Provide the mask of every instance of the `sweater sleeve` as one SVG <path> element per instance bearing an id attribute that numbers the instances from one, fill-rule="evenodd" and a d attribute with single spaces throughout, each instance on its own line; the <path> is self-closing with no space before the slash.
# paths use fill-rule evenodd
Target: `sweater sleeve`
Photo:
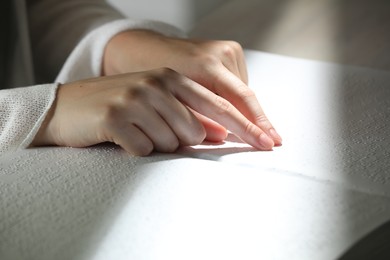
<path id="1" fill-rule="evenodd" d="M 81 62 L 84 66 L 86 61 L 90 67 L 92 61 L 95 68 L 100 65 L 95 62 L 101 62 L 98 56 L 102 56 L 102 51 L 108 40 L 117 33 L 124 30 L 131 29 L 151 29 L 166 34 L 171 34 L 182 37 L 182 33 L 174 27 L 160 22 L 134 20 L 127 18 L 109 4 L 104 0 L 28 0 L 28 4 L 30 31 L 32 42 L 33 57 L 36 77 L 39 82 L 52 82 L 68 58 L 68 63 L 75 64 L 69 61 L 69 56 L 72 52 L 71 60 Z M 83 54 L 84 50 L 88 53 Z M 89 73 L 86 77 L 91 76 Z M 97 76 L 100 74 L 92 74 Z"/>
<path id="2" fill-rule="evenodd" d="M 27 5 L 29 28 L 31 40 L 31 46 L 36 78 L 38 82 L 52 82 L 65 61 L 74 48 L 90 31 L 108 22 L 123 18 L 122 15 L 103 0 L 26 0 Z"/>
<path id="3" fill-rule="evenodd" d="M 0 154 L 10 151 L 14 151 L 21 148 L 25 148 L 29 146 L 37 132 L 52 104 L 55 99 L 57 84 L 46 84 L 28 87 L 18 88 L 0 91 Z"/>

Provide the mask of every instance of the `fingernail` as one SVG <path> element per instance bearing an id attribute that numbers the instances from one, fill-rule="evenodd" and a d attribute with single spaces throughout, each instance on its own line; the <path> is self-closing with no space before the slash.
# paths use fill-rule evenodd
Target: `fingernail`
<path id="1" fill-rule="evenodd" d="M 268 137 L 268 135 L 264 133 L 262 133 L 259 137 L 259 144 L 260 144 L 262 149 L 267 150 L 271 150 L 274 145 L 274 143 L 272 139 Z"/>
<path id="2" fill-rule="evenodd" d="M 276 146 L 277 145 L 281 145 L 282 143 L 282 139 L 280 135 L 278 134 L 274 128 L 273 128 L 269 130 L 269 134 L 270 136 L 273 140 Z"/>

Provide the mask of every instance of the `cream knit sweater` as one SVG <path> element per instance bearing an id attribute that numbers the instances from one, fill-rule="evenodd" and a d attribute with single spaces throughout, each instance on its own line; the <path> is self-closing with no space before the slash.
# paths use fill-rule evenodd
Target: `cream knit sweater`
<path id="1" fill-rule="evenodd" d="M 110 38 L 121 31 L 138 28 L 154 30 L 167 35 L 181 35 L 180 31 L 174 27 L 160 22 L 144 21 L 136 21 L 125 18 L 103 0 L 13 0 L 17 19 L 16 31 L 18 36 L 14 44 L 16 51 L 10 60 L 4 61 L 8 66 L 12 66 L 12 72 L 9 76 L 9 85 L 0 87 L 0 130 L 0 154 L 28 147 L 39 129 L 56 96 L 57 84 L 100 75 L 104 48 Z M 48 84 L 41 84 L 45 82 L 53 82 Z"/>

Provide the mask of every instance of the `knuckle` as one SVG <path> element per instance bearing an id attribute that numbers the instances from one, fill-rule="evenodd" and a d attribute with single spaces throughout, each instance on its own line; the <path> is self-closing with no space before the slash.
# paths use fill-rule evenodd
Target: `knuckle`
<path id="1" fill-rule="evenodd" d="M 215 95 L 215 99 L 214 102 L 216 110 L 217 115 L 221 115 L 228 114 L 231 110 L 232 106 L 228 101 L 221 97 L 217 95 Z"/>
<path id="2" fill-rule="evenodd" d="M 148 92 L 144 85 L 138 84 L 140 85 L 135 85 L 134 87 L 130 88 L 126 88 L 124 89 L 122 94 L 121 95 L 121 100 L 124 104 L 128 104 L 129 101 L 133 101 L 135 99 L 146 99 L 148 95 Z"/>
<path id="3" fill-rule="evenodd" d="M 206 133 L 203 127 L 200 124 L 196 126 L 192 126 L 191 131 L 185 131 L 185 134 L 183 134 L 181 142 L 184 145 L 196 145 L 202 143 L 206 137 Z"/>
<path id="4" fill-rule="evenodd" d="M 179 141 L 176 139 L 174 139 L 167 143 L 162 146 L 158 150 L 162 152 L 166 152 L 169 153 L 174 152 L 178 149 L 179 145 Z"/>
<path id="5" fill-rule="evenodd" d="M 148 73 L 140 78 L 136 83 L 131 85 L 131 87 L 127 87 L 122 89 L 122 91 L 118 93 L 117 98 L 117 102 L 121 105 L 126 107 L 130 104 L 138 101 L 142 103 L 145 103 L 149 101 L 154 97 L 160 93 L 164 93 L 169 91 L 168 84 L 166 84 L 164 78 L 158 74 L 152 73 Z"/>
<path id="6" fill-rule="evenodd" d="M 201 131 L 200 131 L 195 135 L 194 135 L 190 141 L 190 145 L 196 145 L 201 143 L 205 140 L 206 136 L 206 132 L 203 130 Z"/>
<path id="7" fill-rule="evenodd" d="M 235 41 L 230 41 L 228 42 L 232 48 L 236 51 L 242 51 L 243 49 L 240 43 L 239 43 Z"/>
<path id="8" fill-rule="evenodd" d="M 250 135 L 254 133 L 256 130 L 256 126 L 252 123 L 249 121 L 245 124 L 245 126 L 244 130 L 246 135 Z"/>
<path id="9" fill-rule="evenodd" d="M 190 142 L 193 145 L 198 144 L 202 142 L 203 142 L 206 137 L 206 132 L 203 128 L 199 127 L 197 131 L 198 132 L 194 134 L 191 139 Z"/>
<path id="10" fill-rule="evenodd" d="M 160 79 L 161 80 L 165 78 L 174 78 L 178 76 L 179 74 L 174 70 L 170 68 L 166 67 L 161 67 L 163 68 L 156 69 L 157 74 Z"/>
<path id="11" fill-rule="evenodd" d="M 197 145 L 203 142 L 206 136 L 206 134 L 200 133 L 189 136 L 187 136 L 183 138 L 182 143 L 183 145 L 188 146 Z"/>
<path id="12" fill-rule="evenodd" d="M 255 116 L 255 122 L 260 125 L 266 126 L 268 128 L 272 127 L 271 126 L 271 125 L 266 115 L 262 114 L 259 114 Z"/>
<path id="13" fill-rule="evenodd" d="M 144 89 L 148 89 L 148 91 L 152 91 L 152 93 L 157 93 L 152 90 L 157 90 L 161 91 L 168 92 L 170 91 L 171 83 L 174 82 L 180 82 L 180 81 L 182 77 L 179 73 L 174 70 L 169 68 L 163 67 L 164 68 L 155 69 L 153 72 L 149 73 L 143 77 L 140 81 L 140 85 L 144 87 Z"/>
<path id="14" fill-rule="evenodd" d="M 224 44 L 221 48 L 222 52 L 224 56 L 229 58 L 234 59 L 236 55 L 236 51 L 234 47 L 229 43 Z"/>
<path id="15" fill-rule="evenodd" d="M 200 66 L 208 68 L 212 68 L 220 63 L 220 59 L 218 59 L 215 55 L 208 53 L 204 53 L 200 54 L 196 54 L 195 58 L 194 56 L 195 63 L 200 65 Z"/>
<path id="16" fill-rule="evenodd" d="M 150 87 L 161 87 L 159 86 L 163 85 L 163 79 L 157 74 L 151 73 L 149 73 L 145 75 L 138 81 L 137 87 L 143 89 Z M 135 89 L 137 89 L 136 87 Z"/>
<path id="17" fill-rule="evenodd" d="M 257 115 L 256 118 L 256 120 L 260 122 L 264 122 L 268 121 L 268 118 L 264 115 Z"/>
<path id="18" fill-rule="evenodd" d="M 144 143 L 135 145 L 134 146 L 132 150 L 131 153 L 137 156 L 146 156 L 152 153 L 154 149 L 154 146 L 150 143 Z"/>
<path id="19" fill-rule="evenodd" d="M 246 86 L 242 85 L 244 86 L 239 86 L 237 92 L 238 90 L 239 97 L 244 100 L 253 100 L 256 96 L 254 91 Z"/>
<path id="20" fill-rule="evenodd" d="M 120 113 L 118 107 L 113 105 L 107 105 L 103 107 L 99 114 L 99 120 L 102 125 L 105 126 L 111 127 L 117 125 L 118 121 L 119 122 L 118 118 Z"/>
<path id="21" fill-rule="evenodd" d="M 109 97 L 110 99 L 111 105 L 107 105 L 113 109 L 111 110 L 118 110 L 121 108 L 125 108 L 132 104 L 137 100 L 141 100 L 140 101 L 148 99 L 149 95 L 148 91 L 144 84 L 142 82 L 138 82 L 135 84 L 131 85 L 131 87 L 126 87 L 119 90 L 113 95 Z"/>

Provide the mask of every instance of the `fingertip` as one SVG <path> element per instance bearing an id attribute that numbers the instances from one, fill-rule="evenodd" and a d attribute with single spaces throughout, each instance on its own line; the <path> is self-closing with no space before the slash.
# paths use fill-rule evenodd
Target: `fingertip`
<path id="1" fill-rule="evenodd" d="M 282 146 L 282 142 L 280 141 L 275 141 L 274 144 L 275 147 L 279 147 Z"/>
<path id="2" fill-rule="evenodd" d="M 271 151 L 275 144 L 274 142 L 267 134 L 263 133 L 259 135 L 259 143 L 261 150 L 264 150 Z"/>
<path id="3" fill-rule="evenodd" d="M 275 147 L 276 146 L 281 146 L 282 144 L 282 139 L 280 135 L 278 134 L 274 128 L 271 128 L 268 132 L 270 137 L 273 139 Z"/>

